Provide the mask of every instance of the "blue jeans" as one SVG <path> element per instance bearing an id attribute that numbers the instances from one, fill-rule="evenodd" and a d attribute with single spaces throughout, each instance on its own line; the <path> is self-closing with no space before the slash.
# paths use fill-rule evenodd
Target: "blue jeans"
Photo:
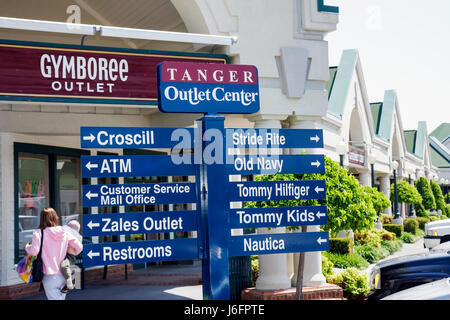
<path id="1" fill-rule="evenodd" d="M 61 292 L 61 290 L 64 286 L 66 281 L 62 274 L 57 274 L 55 275 L 44 275 L 44 277 L 42 283 L 44 287 L 45 293 L 48 300 L 65 300 L 66 296 L 66 294 Z"/>

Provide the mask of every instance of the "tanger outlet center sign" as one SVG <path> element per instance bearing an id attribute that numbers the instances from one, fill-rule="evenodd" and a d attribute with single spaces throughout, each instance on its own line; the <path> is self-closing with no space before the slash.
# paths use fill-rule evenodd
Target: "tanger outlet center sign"
<path id="1" fill-rule="evenodd" d="M 259 109 L 259 100 L 258 77 L 257 70 L 254 66 L 240 65 L 221 65 L 205 63 L 203 64 L 198 63 L 164 62 L 158 66 L 158 76 L 159 102 L 160 110 L 164 112 L 198 113 L 256 113 Z"/>

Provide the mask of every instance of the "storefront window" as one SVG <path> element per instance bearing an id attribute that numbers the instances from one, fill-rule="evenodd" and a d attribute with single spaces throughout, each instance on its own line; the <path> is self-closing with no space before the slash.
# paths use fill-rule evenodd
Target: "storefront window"
<path id="1" fill-rule="evenodd" d="M 20 256 L 25 255 L 25 247 L 26 243 L 31 242 L 33 231 L 39 226 L 40 218 L 40 213 L 42 209 L 49 206 L 49 188 L 48 155 L 20 153 L 18 155 L 18 195 L 19 253 Z"/>
<path id="2" fill-rule="evenodd" d="M 58 192 L 57 203 L 58 201 L 57 211 L 61 220 L 59 224 L 64 225 L 71 220 L 76 220 L 80 221 L 80 217 L 82 213 L 81 194 L 81 189 L 80 185 L 81 181 L 81 169 L 80 158 L 71 157 L 57 156 L 57 182 Z"/>
<path id="3" fill-rule="evenodd" d="M 33 231 L 39 227 L 40 219 L 40 213 L 44 207 L 52 207 L 58 212 L 60 226 L 75 218 L 81 223 L 83 210 L 81 200 L 81 164 L 80 155 L 89 153 L 82 150 L 24 143 L 14 143 L 15 163 L 15 218 L 15 262 L 25 255 L 24 246 L 32 240 Z"/>

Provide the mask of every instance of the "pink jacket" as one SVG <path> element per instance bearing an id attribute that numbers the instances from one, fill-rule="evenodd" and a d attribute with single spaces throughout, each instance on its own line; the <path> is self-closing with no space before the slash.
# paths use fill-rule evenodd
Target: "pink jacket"
<path id="1" fill-rule="evenodd" d="M 66 255 L 68 247 L 72 248 L 76 255 L 82 251 L 83 247 L 82 243 L 71 234 L 67 232 L 60 226 L 48 227 L 44 229 L 44 238 L 42 251 L 43 269 L 45 275 L 61 274 L 60 266 Z M 30 255 L 36 256 L 39 252 L 41 239 L 41 229 L 36 229 L 33 233 L 32 244 L 26 246 L 25 250 Z"/>

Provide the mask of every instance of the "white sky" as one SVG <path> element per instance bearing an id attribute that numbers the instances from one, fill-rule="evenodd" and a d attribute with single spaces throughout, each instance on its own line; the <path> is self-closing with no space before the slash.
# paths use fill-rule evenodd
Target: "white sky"
<path id="1" fill-rule="evenodd" d="M 370 102 L 378 102 L 383 100 L 385 90 L 394 89 L 397 93 L 404 130 L 417 129 L 417 121 L 426 121 L 429 134 L 442 122 L 450 122 L 450 103 L 448 99 L 450 92 L 450 0 L 444 0 L 325 0 L 325 4 L 339 6 L 339 23 L 336 30 L 325 37 L 329 45 L 330 66 L 338 66 L 343 49 L 358 49 L 361 61 Z"/>

